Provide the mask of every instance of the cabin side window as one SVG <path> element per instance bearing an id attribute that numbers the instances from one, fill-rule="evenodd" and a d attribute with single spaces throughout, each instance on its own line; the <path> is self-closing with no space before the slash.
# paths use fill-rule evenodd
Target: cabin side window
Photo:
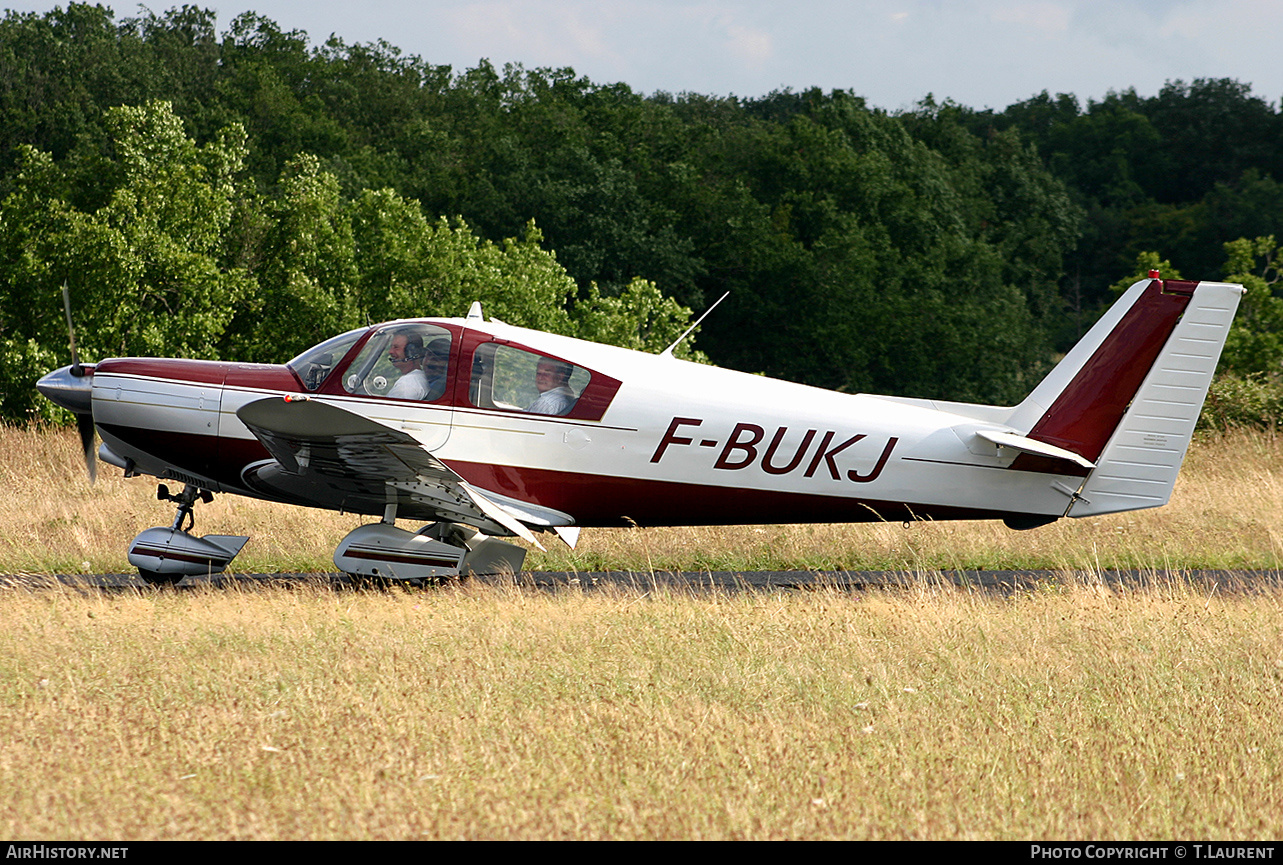
<path id="1" fill-rule="evenodd" d="M 450 332 L 439 326 L 423 324 L 393 324 L 381 329 L 370 338 L 344 374 L 343 386 L 348 393 L 388 398 L 422 401 L 437 401 L 447 392 L 448 370 L 452 342 Z"/>
<path id="2" fill-rule="evenodd" d="M 558 416 L 566 415 L 572 411 L 592 377 L 588 370 L 553 357 L 542 355 L 504 344 L 489 343 L 479 347 L 474 354 L 469 400 L 477 407 Z"/>

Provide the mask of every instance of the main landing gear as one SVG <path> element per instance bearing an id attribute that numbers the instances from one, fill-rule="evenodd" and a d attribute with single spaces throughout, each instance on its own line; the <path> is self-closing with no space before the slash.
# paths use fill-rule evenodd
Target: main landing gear
<path id="1" fill-rule="evenodd" d="M 173 495 L 165 484 L 160 484 L 157 493 L 158 500 L 175 502 L 178 506 L 174 521 L 169 528 L 155 527 L 147 529 L 134 538 L 129 547 L 128 558 L 130 564 L 137 568 L 142 579 L 151 585 L 163 585 L 176 583 L 186 576 L 210 575 L 222 572 L 248 541 L 248 536 L 208 535 L 198 538 L 188 534 L 194 524 L 193 512 L 196 501 L 211 502 L 214 494 L 188 483 L 180 494 Z"/>
<path id="2" fill-rule="evenodd" d="M 433 581 L 458 577 L 462 575 L 513 574 L 520 573 L 526 552 L 523 548 L 485 535 L 465 526 L 446 522 L 432 523 L 413 533 L 396 527 L 396 504 L 389 503 L 382 522 L 362 525 L 345 536 L 334 553 L 334 563 L 340 570 L 361 581 Z"/>

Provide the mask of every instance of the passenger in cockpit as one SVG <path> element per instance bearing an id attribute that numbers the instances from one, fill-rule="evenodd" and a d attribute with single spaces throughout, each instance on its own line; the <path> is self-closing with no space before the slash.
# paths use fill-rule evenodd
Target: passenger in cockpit
<path id="1" fill-rule="evenodd" d="M 570 412 L 578 398 L 569 386 L 569 380 L 573 370 L 572 365 L 546 357 L 539 360 L 536 367 L 535 384 L 540 394 L 525 410 L 529 412 L 550 415 L 563 415 Z"/>
<path id="2" fill-rule="evenodd" d="M 422 336 L 412 332 L 402 332 L 394 335 L 389 350 L 388 359 L 401 375 L 386 395 L 395 398 L 421 400 L 429 393 L 429 383 L 422 366 L 425 355 Z"/>

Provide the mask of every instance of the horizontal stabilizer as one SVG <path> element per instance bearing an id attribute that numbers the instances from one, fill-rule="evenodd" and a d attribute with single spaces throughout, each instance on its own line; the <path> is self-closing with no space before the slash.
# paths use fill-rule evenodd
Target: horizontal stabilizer
<path id="1" fill-rule="evenodd" d="M 999 446 L 1011 448 L 1022 452 L 1050 458 L 1067 460 L 1083 468 L 1090 469 L 1095 467 L 1093 463 L 1080 455 L 1059 447 L 1012 433 L 993 430 L 978 430 L 975 435 Z"/>

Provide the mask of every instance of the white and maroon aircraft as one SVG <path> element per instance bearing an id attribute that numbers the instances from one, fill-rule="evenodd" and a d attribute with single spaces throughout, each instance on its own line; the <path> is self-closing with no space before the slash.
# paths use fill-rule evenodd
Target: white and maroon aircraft
<path id="1" fill-rule="evenodd" d="M 464 319 L 400 320 L 338 335 L 282 365 L 125 357 L 58 369 L 39 382 L 41 393 L 95 425 L 103 440 L 97 457 L 132 476 L 149 475 L 185 484 L 177 496 L 161 485 L 158 497 L 179 503 L 173 525 L 145 530 L 130 544 L 129 559 L 148 582 L 223 571 L 247 538 L 189 534 L 193 506 L 219 492 L 382 517 L 353 531 L 339 544 L 334 562 L 344 572 L 387 579 L 416 579 L 520 569 L 526 550 L 496 538 L 517 536 L 538 546 L 535 532 L 553 532 L 573 546 L 580 527 L 704 525 L 1002 518 L 1013 529 L 1031 528 L 1060 519 L 1160 506 L 1167 503 L 1243 290 L 1233 284 L 1163 280 L 1155 272 L 1129 289 L 1021 404 L 1005 407 L 833 392 L 675 359 L 602 345 L 484 320 L 478 303 Z M 397 519 L 430 523 L 418 532 L 397 528 Z"/>

